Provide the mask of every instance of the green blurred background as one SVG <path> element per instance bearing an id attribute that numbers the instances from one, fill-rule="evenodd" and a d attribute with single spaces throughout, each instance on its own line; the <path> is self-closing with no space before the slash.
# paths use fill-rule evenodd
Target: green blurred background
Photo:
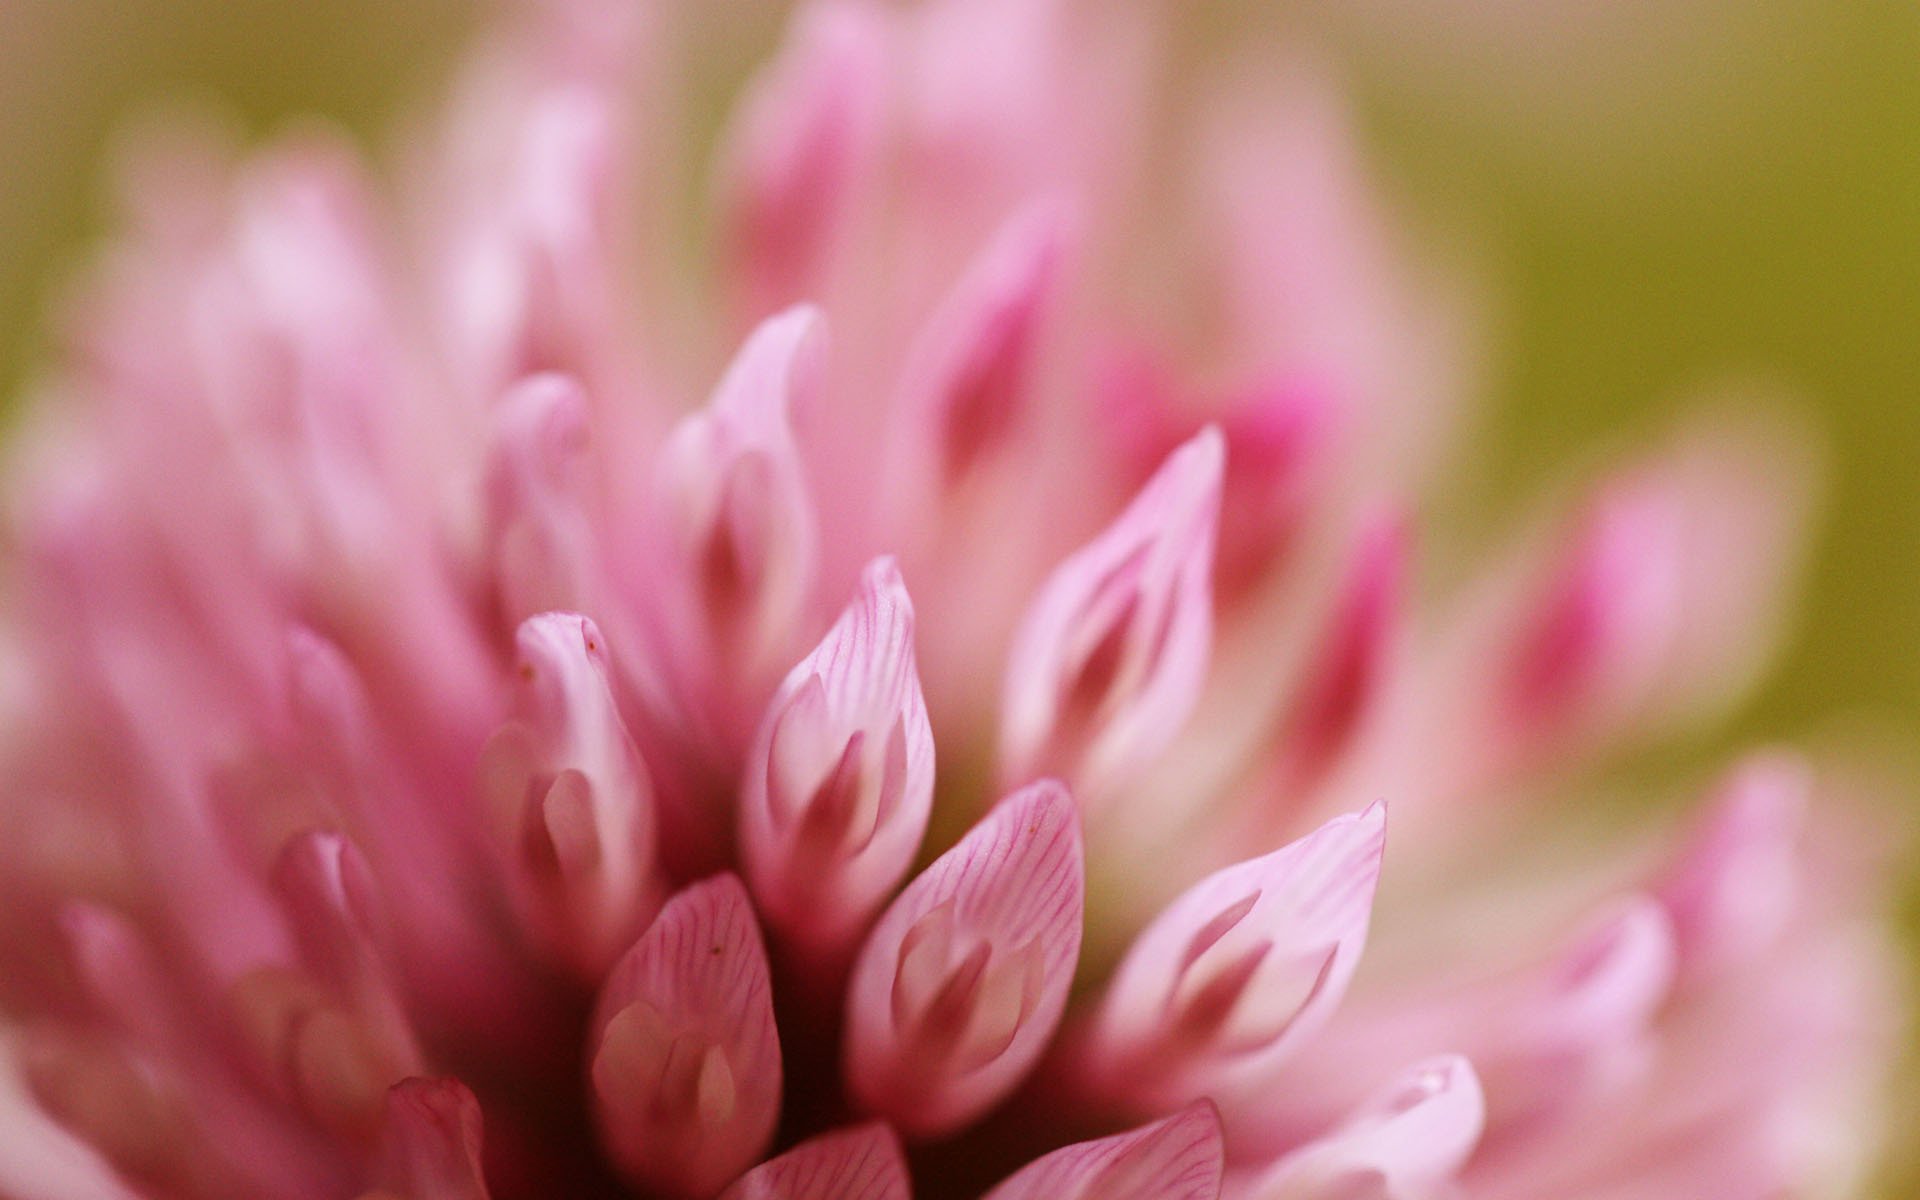
<path id="1" fill-rule="evenodd" d="M 1230 18 L 1309 38 L 1328 52 L 1353 93 L 1381 177 L 1421 221 L 1468 250 L 1494 316 L 1485 419 L 1461 516 L 1471 521 L 1543 482 L 1594 444 L 1658 420 L 1689 388 L 1754 374 L 1787 386 L 1826 429 L 1833 449 L 1829 499 L 1794 638 L 1785 659 L 1741 717 L 1694 748 L 1703 755 L 1752 737 L 1807 736 L 1852 723 L 1911 746 L 1920 730 L 1920 554 L 1920 146 L 1920 7 L 1907 0 L 1352 0 L 1280 5 L 1242 1 Z M 472 0 L 0 0 L 0 381 L 11 396 L 46 350 L 46 306 L 63 269 L 102 223 L 102 160 L 113 131 L 160 100 L 208 99 L 261 133 L 294 114 L 321 113 L 376 138 L 393 112 L 429 94 L 477 17 Z M 1920 1136 L 1905 1135 L 1885 1196 L 1920 1196 Z M 1920 927 L 1909 868 L 1905 922 Z M 1900 823 L 1911 830 L 1916 802 L 1906 796 Z M 1920 1109 L 1907 1108 L 1902 1127 L 1920 1128 Z"/>

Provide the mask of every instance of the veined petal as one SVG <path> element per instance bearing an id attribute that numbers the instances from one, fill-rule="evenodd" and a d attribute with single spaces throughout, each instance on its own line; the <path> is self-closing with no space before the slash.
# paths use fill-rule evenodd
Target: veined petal
<path id="1" fill-rule="evenodd" d="M 872 167 L 879 147 L 887 80 L 890 27 L 882 10 L 864 3 L 827 0 L 806 5 L 796 16 L 780 56 L 753 82 L 736 116 L 723 156 L 727 246 L 748 312 L 757 317 L 816 293 L 821 275 L 838 243 L 863 175 Z"/>
<path id="2" fill-rule="evenodd" d="M 1789 754 L 1757 754 L 1736 768 L 1723 782 L 1693 836 L 1656 883 L 1654 893 L 1671 922 L 1683 978 L 1692 982 L 1747 959 L 1774 941 L 1794 914 L 1801 887 L 1798 841 L 1812 780 L 1807 763 Z"/>
<path id="3" fill-rule="evenodd" d="M 500 844 L 511 869 L 523 917 L 536 941 L 588 974 L 598 975 L 644 925 L 656 902 L 654 801 L 644 769 L 620 715 L 608 679 L 605 644 L 593 622 L 576 614 L 546 613 L 524 621 L 517 636 L 519 688 L 516 717 L 498 732 L 483 757 L 482 776 Z"/>
<path id="4" fill-rule="evenodd" d="M 720 874 L 676 894 L 613 971 L 601 993 L 589 1058 L 591 1083 L 603 1142 L 614 1159 L 638 1186 L 678 1197 L 711 1196 L 757 1160 L 772 1136 L 781 1105 L 782 1068 L 765 951 L 745 888 L 735 876 Z"/>
<path id="5" fill-rule="evenodd" d="M 588 449 L 588 404 L 578 382 L 567 376 L 543 373 L 520 382 L 501 401 L 494 415 L 493 443 L 487 477 L 488 537 L 502 609 L 510 620 L 519 621 L 542 611 L 591 607 L 598 591 L 599 547 L 582 495 Z"/>
<path id="6" fill-rule="evenodd" d="M 482 1117 L 480 1106 L 470 1091 L 456 1080 L 412 1078 L 395 1085 L 387 1094 L 381 1142 L 381 1184 L 405 1200 L 487 1200 L 489 1195 L 481 1163 Z"/>
<path id="7" fill-rule="evenodd" d="M 1044 322 L 1057 292 L 1070 236 L 1070 217 L 1062 201 L 1050 198 L 1033 202 L 1009 219 L 973 262 L 911 349 L 904 375 L 902 410 L 915 424 L 912 431 L 918 446 L 909 459 L 931 466 L 933 477 L 946 487 L 957 486 L 975 465 L 994 453 L 1020 428 L 1031 407 L 1034 370 Z"/>
<path id="8" fill-rule="evenodd" d="M 910 1182 L 898 1138 L 885 1123 L 873 1122 L 820 1135 L 753 1169 L 722 1194 L 720 1200 L 911 1200 Z"/>
<path id="9" fill-rule="evenodd" d="M 1419 1064 L 1387 1090 L 1364 1105 L 1334 1131 L 1292 1153 L 1271 1168 L 1229 1190 L 1239 1200 L 1437 1200 L 1454 1195 L 1454 1179 L 1477 1145 L 1484 1119 L 1484 1100 L 1478 1079 L 1466 1059 L 1451 1055 Z"/>
<path id="10" fill-rule="evenodd" d="M 1224 1150 L 1219 1115 L 1210 1102 L 1200 1101 L 1165 1119 L 1119 1135 L 1069 1146 L 1044 1156 L 1001 1183 L 984 1200 L 1218 1200 L 1222 1181 Z"/>
<path id="11" fill-rule="evenodd" d="M 848 1086 L 860 1104 L 913 1137 L 935 1137 L 971 1121 L 1009 1093 L 1033 1066 L 1060 1021 L 1078 957 L 1083 916 L 1084 872 L 1079 824 L 1072 798 L 1057 781 L 1041 781 L 1009 796 L 906 888 L 877 923 L 856 961 L 848 993 L 845 1061 Z"/>
<path id="12" fill-rule="evenodd" d="M 704 682 L 730 664 L 756 674 L 786 649 L 811 596 L 819 552 L 814 505 L 791 426 L 794 411 L 808 406 L 821 376 L 823 335 L 818 311 L 803 305 L 769 319 L 753 332 L 720 382 L 707 409 L 681 420 L 662 449 L 656 479 L 669 545 L 678 562 L 677 585 L 685 590 L 673 615 L 707 656 L 690 667 Z"/>
<path id="13" fill-rule="evenodd" d="M 912 863 L 925 830 L 932 799 L 934 756 L 932 735 L 915 661 L 913 607 L 893 560 L 884 558 L 867 566 L 855 598 L 818 647 L 787 676 L 762 723 L 741 787 L 741 843 L 748 880 L 766 920 L 811 951 L 812 959 L 841 958 Z"/>
<path id="14" fill-rule="evenodd" d="M 1211 569 L 1223 463 L 1222 435 L 1210 427 L 1175 451 L 1120 517 L 1091 543 L 1065 560 L 1043 584 L 1016 634 L 1008 664 L 1000 742 L 1002 771 L 1016 781 L 1049 770 L 1063 773 L 1086 798 L 1155 756 L 1178 733 L 1204 682 L 1212 635 Z"/>
<path id="15" fill-rule="evenodd" d="M 1179 897 L 1139 935 L 1109 984 L 1081 1051 L 1086 1086 L 1112 1100 L 1144 1110 L 1189 1101 L 1231 1084 L 1234 1093 L 1268 1086 L 1276 1066 L 1327 1020 L 1342 998 L 1365 943 L 1384 848 L 1385 806 L 1377 803 L 1362 813 L 1343 816 L 1276 852 L 1218 871 Z"/>

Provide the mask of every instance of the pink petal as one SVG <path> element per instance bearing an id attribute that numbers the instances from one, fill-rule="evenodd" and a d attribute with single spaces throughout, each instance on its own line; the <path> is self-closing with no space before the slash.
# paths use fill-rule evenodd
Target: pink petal
<path id="1" fill-rule="evenodd" d="M 1337 1130 L 1288 1155 L 1270 1170 L 1232 1190 L 1242 1200 L 1353 1200 L 1360 1197 L 1379 1197 L 1385 1200 L 1438 1200 L 1455 1195 L 1454 1179 L 1476 1147 L 1483 1123 L 1484 1103 L 1479 1081 L 1467 1060 L 1453 1055 L 1423 1063 L 1347 1119 Z"/>
<path id="2" fill-rule="evenodd" d="M 1220 1195 L 1224 1152 L 1219 1115 L 1210 1103 L 1201 1100 L 1170 1117 L 1127 1133 L 1066 1147 L 1037 1160 L 994 1188 L 984 1200 L 1215 1200 Z"/>
<path id="3" fill-rule="evenodd" d="M 754 81 L 740 106 L 723 155 L 726 222 L 724 239 L 748 311 L 755 318 L 820 292 L 821 276 L 839 245 L 859 186 L 878 153 L 887 83 L 889 27 L 881 10 L 864 4 L 827 0 L 807 5 L 796 15 L 780 56 Z"/>
<path id="4" fill-rule="evenodd" d="M 809 407 L 823 370 L 822 323 L 817 310 L 799 306 L 767 320 L 752 333 L 717 387 L 707 408 L 680 421 L 662 449 L 656 481 L 669 550 L 677 561 L 671 578 L 677 590 L 666 617 L 677 648 L 691 660 L 681 665 L 690 687 L 719 688 L 717 681 L 742 672 L 754 675 L 785 654 L 811 597 L 819 553 L 815 511 L 791 425 L 795 411 Z M 726 696 L 694 696 L 695 703 L 724 703 Z"/>
<path id="5" fill-rule="evenodd" d="M 654 801 L 645 771 L 622 719 L 609 682 L 604 641 L 594 623 L 577 614 L 548 613 L 527 619 L 518 630 L 518 715 L 496 735 L 482 760 L 483 784 L 523 917 L 530 934 L 544 949 L 596 978 L 644 926 L 656 903 Z"/>
<path id="6" fill-rule="evenodd" d="M 1801 888 L 1798 840 L 1811 787 L 1810 771 L 1804 762 L 1785 754 L 1756 755 L 1734 770 L 1723 783 L 1692 837 L 1657 883 L 1655 893 L 1671 921 L 1682 972 L 1691 982 L 1746 960 L 1775 941 L 1793 915 Z"/>
<path id="7" fill-rule="evenodd" d="M 1082 1049 L 1086 1083 L 1098 1093 L 1141 1110 L 1184 1102 L 1228 1089 L 1235 1095 L 1273 1087 L 1274 1071 L 1327 1020 L 1342 999 L 1365 943 L 1384 848 L 1385 806 L 1377 803 L 1362 813 L 1337 817 L 1321 829 L 1268 855 L 1218 871 L 1181 895 L 1140 933 L 1111 980 Z"/>
<path id="8" fill-rule="evenodd" d="M 909 457 L 917 464 L 925 461 L 938 483 L 954 487 L 978 464 L 1004 445 L 1026 422 L 1032 404 L 1037 353 L 1060 281 L 1070 233 L 1070 218 L 1062 203 L 1042 199 L 1012 216 L 973 262 L 912 347 L 904 373 L 904 408 L 918 425 L 913 432 L 920 445 Z"/>
<path id="9" fill-rule="evenodd" d="M 847 997 L 846 1082 L 859 1103 L 913 1137 L 934 1137 L 966 1124 L 1006 1096 L 1033 1067 L 1061 1018 L 1077 960 L 1081 935 L 1084 877 L 1079 824 L 1072 798 L 1058 782 L 1041 781 L 1009 796 L 905 889 L 878 922 L 856 961 Z"/>
<path id="10" fill-rule="evenodd" d="M 767 922 L 809 949 L 812 962 L 841 959 L 913 862 L 926 827 L 933 790 L 934 746 L 914 655 L 914 609 L 892 559 L 879 559 L 865 570 L 855 599 L 816 649 L 787 676 L 763 721 L 743 781 L 740 809 L 741 845 L 748 878 Z"/>
<path id="11" fill-rule="evenodd" d="M 720 1200 L 911 1200 L 910 1183 L 898 1139 L 884 1123 L 874 1122 L 817 1136 L 752 1170 L 721 1195 Z"/>
<path id="12" fill-rule="evenodd" d="M 398 1083 L 388 1092 L 381 1144 L 382 1184 L 410 1200 L 487 1200 L 488 1194 L 481 1162 L 482 1114 L 478 1103 L 470 1091 L 456 1080 L 415 1078 Z"/>
<path id="13" fill-rule="evenodd" d="M 1120 517 L 1093 541 L 1064 561 L 1043 584 L 1015 636 L 1006 678 L 1000 748 L 1003 773 L 1017 781 L 1052 769 L 1068 775 L 1085 799 L 1150 760 L 1178 734 L 1204 682 L 1212 634 L 1211 569 L 1223 463 L 1222 437 L 1210 427 L 1175 451 Z"/>
<path id="14" fill-rule="evenodd" d="M 781 1105 L 782 1070 L 766 956 L 747 892 L 736 876 L 720 874 L 676 894 L 613 971 L 601 993 L 589 1054 L 591 1081 L 602 1138 L 611 1155 L 637 1186 L 675 1196 L 711 1196 L 757 1160 L 772 1136 Z"/>
<path id="15" fill-rule="evenodd" d="M 588 514 L 584 492 L 588 449 L 588 403 L 578 383 L 569 376 L 543 373 L 516 384 L 495 409 L 493 441 L 487 477 L 488 538 L 502 610 L 514 622 L 545 610 L 592 608 L 599 594 L 600 546 Z"/>

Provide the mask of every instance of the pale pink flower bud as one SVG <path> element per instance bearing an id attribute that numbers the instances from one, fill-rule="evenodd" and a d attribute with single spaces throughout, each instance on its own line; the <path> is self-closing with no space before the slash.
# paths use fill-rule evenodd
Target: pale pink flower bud
<path id="1" fill-rule="evenodd" d="M 727 723 L 740 699 L 721 686 L 731 677 L 760 678 L 786 653 L 805 616 L 812 594 L 819 552 L 815 512 L 791 425 L 795 412 L 808 406 L 821 376 L 823 335 L 818 311 L 800 306 L 763 322 L 736 356 L 705 410 L 681 420 L 660 452 L 656 484 L 667 544 L 675 567 L 667 617 L 692 707 L 712 721 Z"/>
<path id="2" fill-rule="evenodd" d="M 723 1193 L 719 1200 L 911 1200 L 910 1182 L 898 1139 L 884 1122 L 873 1122 L 817 1136 L 750 1171 Z"/>
<path id="3" fill-rule="evenodd" d="M 843 242 L 857 193 L 879 150 L 888 80 L 889 27 L 884 12 L 868 3 L 825 0 L 807 5 L 797 17 L 781 55 L 765 69 L 742 100 L 723 155 L 722 190 L 730 265 L 749 316 L 757 318 L 816 293 Z"/>
<path id="4" fill-rule="evenodd" d="M 1065 775 L 1084 799 L 1095 799 L 1127 772 L 1152 760 L 1181 730 L 1204 681 L 1212 640 L 1211 569 L 1223 463 L 1222 436 L 1210 427 L 1176 450 L 1116 521 L 1052 572 L 1027 611 L 1011 649 L 1004 691 L 1000 747 L 1003 774 L 1018 781 L 1049 770 Z"/>
<path id="5" fill-rule="evenodd" d="M 1384 849 L 1385 806 L 1377 803 L 1362 813 L 1338 817 L 1310 835 L 1269 854 L 1216 872 L 1181 895 L 1143 930 L 1109 983 L 1080 1051 L 1086 1087 L 1127 1106 L 1147 1110 L 1212 1094 L 1224 1103 L 1275 1085 L 1275 1069 L 1328 1019 L 1342 998 L 1364 946 Z"/>
<path id="6" fill-rule="evenodd" d="M 1030 1164 L 994 1188 L 984 1200 L 1218 1200 L 1222 1179 L 1224 1149 L 1218 1112 L 1204 1100 L 1155 1123 L 1125 1133 L 1059 1149 Z"/>
<path id="7" fill-rule="evenodd" d="M 740 806 L 741 844 L 748 882 L 767 921 L 810 951 L 810 965 L 823 969 L 845 956 L 872 916 L 911 865 L 926 827 L 933 791 L 934 745 L 915 660 L 913 607 L 893 560 L 880 558 L 864 570 L 856 597 L 815 650 L 789 673 L 770 707 L 747 761 Z"/>
<path id="8" fill-rule="evenodd" d="M 415 1078 L 397 1084 L 387 1094 L 380 1149 L 381 1190 L 369 1194 L 366 1200 L 489 1200 L 481 1162 L 482 1118 L 480 1106 L 470 1091 L 456 1080 Z"/>
<path id="9" fill-rule="evenodd" d="M 542 947 L 590 975 L 604 969 L 644 925 L 657 901 L 653 800 L 644 767 L 622 721 L 608 678 L 605 644 L 593 622 L 575 614 L 549 613 L 527 619 L 517 633 L 518 714 L 495 735 L 482 761 L 482 783 L 528 932 Z"/>
<path id="10" fill-rule="evenodd" d="M 735 876 L 721 875 L 691 886 L 669 900 L 652 925 L 614 969 L 601 993 L 589 1053 L 589 1073 L 602 1140 L 611 1156 L 639 1186 L 675 1197 L 710 1197 L 753 1164 L 771 1139 L 781 1106 L 782 1070 L 766 953 L 746 890 Z"/>
<path id="11" fill-rule="evenodd" d="M 1654 892 L 1671 922 L 1683 979 L 1693 983 L 1747 960 L 1777 939 L 1789 923 L 1801 895 L 1800 831 L 1813 779 L 1806 763 L 1788 754 L 1771 753 L 1753 756 L 1729 774 L 1708 806 L 1696 830 L 1656 883 Z"/>
<path id="12" fill-rule="evenodd" d="M 1057 781 L 1040 781 L 1009 796 L 905 889 L 877 923 L 857 958 L 847 993 L 846 1082 L 859 1103 L 913 1137 L 935 1137 L 970 1121 L 1002 1099 L 1024 1078 L 1048 1043 L 1062 1015 L 1080 947 L 1085 876 L 1079 825 L 1073 799 Z"/>
<path id="13" fill-rule="evenodd" d="M 1484 1117 L 1484 1101 L 1479 1081 L 1466 1059 L 1454 1055 L 1422 1063 L 1346 1119 L 1339 1128 L 1287 1155 L 1271 1168 L 1235 1180 L 1227 1192 L 1236 1200 L 1439 1200 L 1460 1195 L 1454 1180 L 1477 1145 Z"/>
<path id="14" fill-rule="evenodd" d="M 575 379 L 552 374 L 530 377 L 507 393 L 494 413 L 493 444 L 487 479 L 488 535 L 501 607 L 508 619 L 516 622 L 543 611 L 594 608 L 604 565 L 583 495 L 589 452 L 587 402 Z"/>

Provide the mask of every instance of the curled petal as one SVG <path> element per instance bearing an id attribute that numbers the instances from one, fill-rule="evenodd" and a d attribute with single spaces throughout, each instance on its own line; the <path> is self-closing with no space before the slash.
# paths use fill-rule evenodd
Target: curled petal
<path id="1" fill-rule="evenodd" d="M 819 277 L 839 241 L 860 182 L 877 153 L 885 97 L 889 30 L 882 13 L 868 4 L 829 0 L 809 5 L 799 12 L 780 57 L 754 82 L 739 111 L 723 157 L 727 241 L 749 313 L 759 316 L 816 292 Z"/>
<path id="2" fill-rule="evenodd" d="M 989 1193 L 985 1200 L 1218 1200 L 1222 1179 L 1224 1148 L 1219 1115 L 1210 1102 L 1200 1101 L 1165 1119 L 1119 1135 L 1070 1146 L 1047 1155 L 1019 1171 Z"/>
<path id="3" fill-rule="evenodd" d="M 592 621 L 576 614 L 548 613 L 527 619 L 518 630 L 518 714 L 493 739 L 482 761 L 483 781 L 526 923 L 537 942 L 591 975 L 604 969 L 644 924 L 656 902 L 654 803 L 644 769 L 620 715 L 609 682 L 604 641 Z"/>
<path id="4" fill-rule="evenodd" d="M 488 1200 L 481 1160 L 482 1116 L 479 1104 L 469 1090 L 457 1080 L 414 1078 L 397 1083 L 387 1094 L 381 1139 L 381 1182 L 386 1189 L 409 1200 Z"/>
<path id="5" fill-rule="evenodd" d="M 753 1169 L 722 1194 L 720 1200 L 911 1200 L 910 1184 L 899 1141 L 887 1125 L 874 1122 L 818 1136 Z"/>
<path id="6" fill-rule="evenodd" d="M 1812 781 L 1806 763 L 1786 754 L 1762 754 L 1738 766 L 1724 782 L 1692 838 L 1656 884 L 1655 894 L 1670 919 L 1683 976 L 1694 980 L 1748 958 L 1773 942 L 1793 915 L 1800 888 L 1798 840 Z"/>
<path id="7" fill-rule="evenodd" d="M 810 599 L 819 556 L 815 512 L 791 425 L 794 412 L 807 406 L 821 374 L 823 339 L 818 311 L 800 306 L 767 320 L 754 331 L 729 368 L 705 410 L 684 419 L 668 437 L 656 475 L 669 543 L 687 585 L 676 616 L 708 657 L 690 667 L 701 680 L 733 664 L 756 671 L 785 649 Z"/>
<path id="8" fill-rule="evenodd" d="M 1175 451 L 1120 517 L 1093 541 L 1064 561 L 1044 583 L 1015 636 L 1006 679 L 1000 749 L 1003 771 L 1017 780 L 1050 770 L 1064 773 L 1083 792 L 1095 793 L 1155 756 L 1178 733 L 1204 682 L 1212 634 L 1211 569 L 1223 463 L 1222 437 L 1210 427 Z"/>
<path id="9" fill-rule="evenodd" d="M 748 878 L 767 921 L 824 957 L 840 957 L 910 866 L 924 833 L 932 799 L 934 760 L 932 735 L 914 656 L 914 610 L 893 560 L 880 558 L 865 570 L 855 599 L 816 649 L 787 676 L 764 719 L 749 760 L 741 798 L 741 842 Z"/>
<path id="10" fill-rule="evenodd" d="M 927 450 L 938 481 L 952 487 L 1018 431 L 1031 406 L 1036 360 L 1044 322 L 1058 287 L 1069 238 L 1069 216 L 1060 201 L 1036 201 L 1010 219 L 969 268 L 911 351 L 905 375 L 905 408 L 920 425 L 914 433 Z"/>
<path id="11" fill-rule="evenodd" d="M 856 960 L 847 998 L 846 1081 L 858 1102 L 913 1137 L 933 1137 L 964 1125 L 1001 1099 L 1027 1074 L 1053 1034 L 1063 1011 L 1079 952 L 1084 898 L 1084 869 L 1078 819 L 1072 798 L 1058 782 L 1041 781 L 1009 796 L 906 888 L 877 923 Z"/>
<path id="12" fill-rule="evenodd" d="M 761 1155 L 772 1135 L 781 1104 L 782 1070 L 766 955 L 746 890 L 735 876 L 721 874 L 677 893 L 611 974 L 601 994 L 590 1055 L 590 1076 L 602 1139 L 614 1159 L 638 1186 L 674 1196 L 710 1196 L 739 1175 Z"/>
<path id="13" fill-rule="evenodd" d="M 1087 1085 L 1114 1099 L 1143 1109 L 1188 1101 L 1230 1085 L 1237 1091 L 1269 1085 L 1275 1067 L 1326 1021 L 1341 1000 L 1364 946 L 1384 848 L 1385 808 L 1377 803 L 1362 813 L 1343 816 L 1276 852 L 1218 871 L 1179 897 L 1139 935 L 1110 982 L 1083 1049 Z"/>
<path id="14" fill-rule="evenodd" d="M 595 596 L 598 544 L 581 495 L 588 444 L 588 403 L 577 382 L 566 376 L 545 373 L 522 381 L 502 399 L 496 413 L 487 484 L 489 539 L 502 609 L 514 621 L 551 609 L 578 609 L 590 605 Z"/>
<path id="15" fill-rule="evenodd" d="M 1478 1143 L 1484 1119 L 1484 1097 L 1477 1077 L 1466 1059 L 1450 1055 L 1417 1065 L 1385 1092 L 1373 1098 L 1335 1130 L 1296 1151 L 1233 1192 L 1244 1200 L 1349 1200 L 1356 1197 L 1379 1197 L 1385 1200 L 1440 1200 L 1453 1195 L 1454 1180 Z"/>

